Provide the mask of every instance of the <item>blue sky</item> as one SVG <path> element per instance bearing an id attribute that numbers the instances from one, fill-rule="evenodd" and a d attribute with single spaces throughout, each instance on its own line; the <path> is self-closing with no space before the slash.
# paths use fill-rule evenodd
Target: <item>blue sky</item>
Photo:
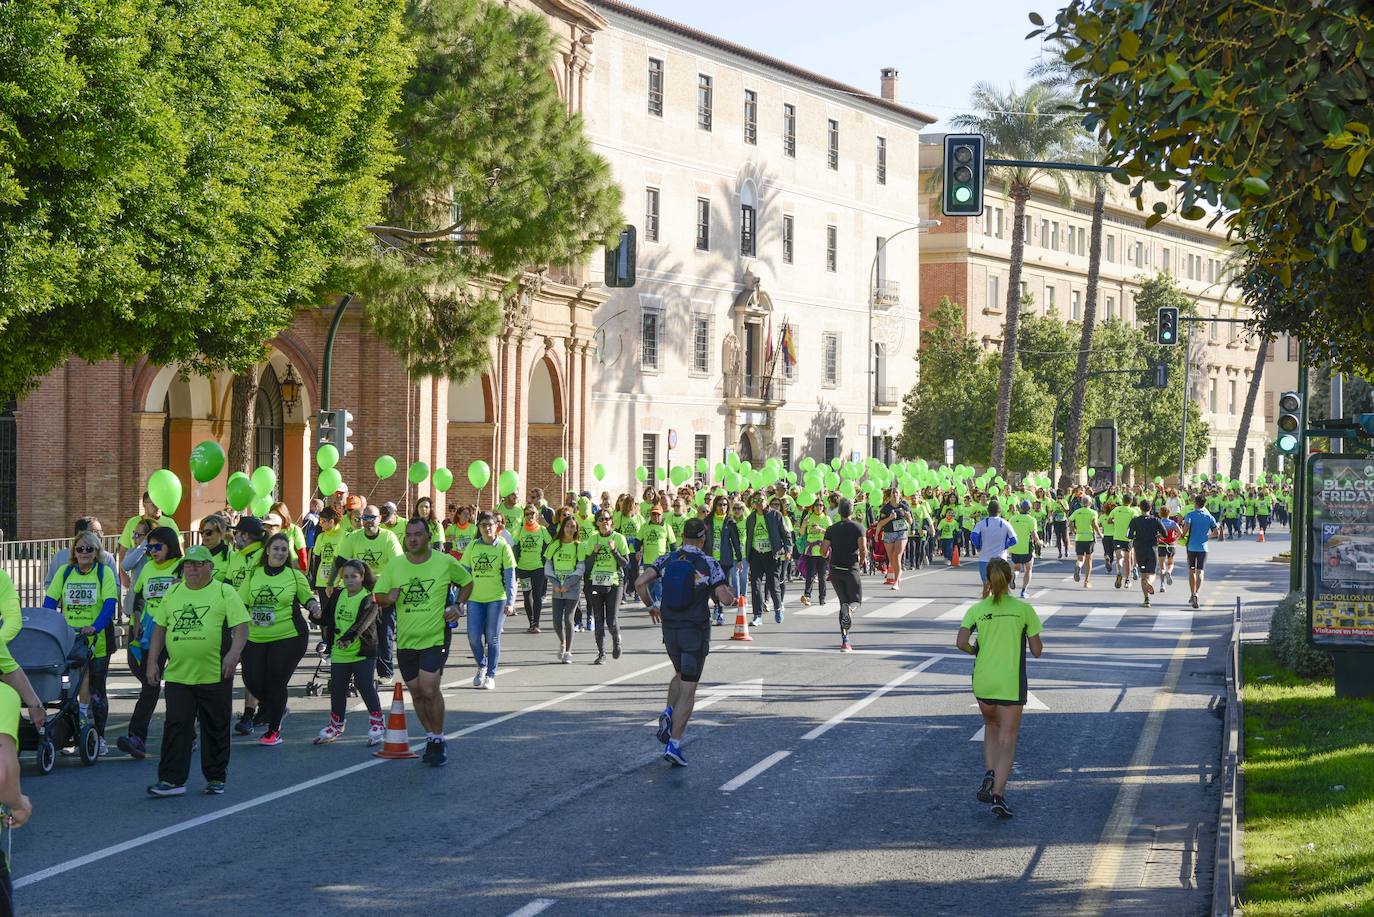
<path id="1" fill-rule="evenodd" d="M 901 71 L 900 101 L 942 119 L 966 109 L 971 87 L 981 79 L 1004 85 L 1011 81 L 1024 82 L 1025 69 L 1039 57 L 1039 40 L 1024 40 L 1033 27 L 1027 15 L 1033 9 L 1049 20 L 1059 5 L 1043 0 L 846 0 L 840 3 L 818 0 L 627 0 L 644 9 L 877 94 L 880 67 L 895 66 Z"/>

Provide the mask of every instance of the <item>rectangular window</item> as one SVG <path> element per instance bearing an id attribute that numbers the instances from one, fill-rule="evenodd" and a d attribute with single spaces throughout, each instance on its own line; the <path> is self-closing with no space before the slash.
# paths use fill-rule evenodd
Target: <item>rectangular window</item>
<path id="1" fill-rule="evenodd" d="M 709 316 L 699 316 L 693 316 L 693 356 L 692 371 L 699 374 L 706 374 L 710 372 L 710 332 L 711 322 Z"/>
<path id="2" fill-rule="evenodd" d="M 1286 336 L 1287 344 L 1287 360 L 1291 362 L 1296 362 L 1299 358 L 1299 343 L 1298 339 L 1291 335 Z"/>
<path id="3" fill-rule="evenodd" d="M 785 264 L 794 264 L 794 216 L 784 214 L 782 222 L 782 259 Z"/>
<path id="4" fill-rule="evenodd" d="M 649 469 L 652 480 L 654 471 L 658 466 L 658 434 L 650 433 L 642 435 L 642 451 L 641 462 L 645 468 Z"/>
<path id="5" fill-rule="evenodd" d="M 659 366 L 659 354 L 658 349 L 660 313 L 646 310 L 642 313 L 641 332 L 641 368 L 646 369 L 657 370 Z"/>
<path id="6" fill-rule="evenodd" d="M 1264 418 L 1266 422 L 1272 422 L 1275 418 L 1274 406 L 1275 402 L 1275 396 L 1273 391 L 1266 391 L 1264 398 Z"/>
<path id="7" fill-rule="evenodd" d="M 1047 219 L 1042 219 L 1040 227 L 1040 243 L 1041 247 L 1045 247 L 1052 248 L 1051 241 L 1050 224 Z"/>
<path id="8" fill-rule="evenodd" d="M 1079 227 L 1078 232 L 1077 254 L 1081 256 L 1085 255 L 1086 249 L 1086 238 L 1087 232 L 1083 227 Z"/>
<path id="9" fill-rule="evenodd" d="M 1045 307 L 1046 313 L 1056 307 L 1055 288 L 1046 284 L 1045 291 Z"/>
<path id="10" fill-rule="evenodd" d="M 1265 363 L 1273 362 L 1275 358 L 1275 352 L 1277 348 L 1277 339 L 1269 339 L 1265 354 Z"/>
<path id="11" fill-rule="evenodd" d="M 1165 247 L 1161 253 L 1161 270 L 1166 273 L 1171 272 L 1171 249 Z"/>
<path id="12" fill-rule="evenodd" d="M 1058 251 L 1060 247 L 1060 223 L 1056 221 L 1051 224 L 1050 239 L 1050 249 Z"/>
<path id="13" fill-rule="evenodd" d="M 983 234 L 989 237 L 993 235 L 994 217 L 994 209 L 989 207 L 984 209 L 984 219 Z"/>
<path id="14" fill-rule="evenodd" d="M 785 156 L 796 158 L 796 110 L 793 104 L 783 104 L 783 152 Z"/>
<path id="15" fill-rule="evenodd" d="M 1004 212 L 1003 208 L 997 207 L 996 211 L 995 234 L 996 238 L 1000 239 L 1004 238 L 1004 230 L 1003 226 Z"/>
<path id="16" fill-rule="evenodd" d="M 876 173 L 878 185 L 886 185 L 887 181 L 887 140 L 883 137 L 877 137 L 876 162 Z"/>
<path id="17" fill-rule="evenodd" d="M 1248 475 L 1250 480 L 1253 481 L 1256 473 L 1256 465 L 1255 450 L 1252 448 L 1247 449 L 1248 459 Z"/>
<path id="18" fill-rule="evenodd" d="M 1106 318 L 1109 319 L 1116 318 L 1115 299 L 1109 296 L 1105 298 L 1106 310 Z"/>
<path id="19" fill-rule="evenodd" d="M 1217 413 L 1218 404 L 1217 403 L 1217 379 L 1213 378 L 1209 380 L 1208 397 L 1209 411 L 1214 414 Z"/>
<path id="20" fill-rule="evenodd" d="M 1218 460 L 1218 451 L 1215 447 L 1209 448 L 1210 472 L 1212 475 L 1216 475 L 1219 471 Z"/>
<path id="21" fill-rule="evenodd" d="M 713 77 L 703 74 L 699 74 L 698 91 L 698 128 L 708 131 L 712 130 Z"/>
<path id="22" fill-rule="evenodd" d="M 650 58 L 648 62 L 648 89 L 647 98 L 649 115 L 662 117 L 663 113 L 664 65 L 662 60 Z"/>
<path id="23" fill-rule="evenodd" d="M 1236 399 L 1237 391 L 1236 380 L 1228 380 L 1228 413 L 1234 416 L 1237 409 Z"/>
<path id="24" fill-rule="evenodd" d="M 710 462 L 710 438 L 708 434 L 694 434 L 694 464 L 701 459 L 705 459 Z"/>
<path id="25" fill-rule="evenodd" d="M 828 167 L 832 170 L 838 170 L 839 160 L 839 122 L 833 118 L 828 121 L 828 134 L 827 161 Z"/>
<path id="26" fill-rule="evenodd" d="M 1001 307 L 999 285 L 999 277 L 995 275 L 989 275 L 987 279 L 987 299 L 986 308 L 990 310 L 1000 310 Z"/>
<path id="27" fill-rule="evenodd" d="M 1075 290 L 1071 292 L 1071 319 L 1075 321 L 1081 320 L 1081 295 L 1080 291 Z"/>
<path id="28" fill-rule="evenodd" d="M 1115 262 L 1115 237 L 1109 234 L 1106 238 L 1106 260 L 1110 262 Z"/>
<path id="29" fill-rule="evenodd" d="M 836 387 L 839 383 L 839 334 L 832 332 L 828 332 L 823 335 L 823 382 L 828 387 Z"/>
<path id="30" fill-rule="evenodd" d="M 1024 244 L 1027 248 L 1033 245 L 1032 219 L 1029 215 L 1023 216 L 1023 230 Z"/>
<path id="31" fill-rule="evenodd" d="M 658 188 L 646 188 L 646 203 L 645 236 L 646 241 L 655 242 L 659 241 L 660 219 L 660 194 Z"/>
<path id="32" fill-rule="evenodd" d="M 696 249 L 700 251 L 710 251 L 710 201 L 706 198 L 698 198 L 696 205 Z"/>
<path id="33" fill-rule="evenodd" d="M 1019 289 L 1020 299 L 1024 302 L 1029 294 L 1028 283 L 1024 280 L 1020 282 Z"/>
<path id="34" fill-rule="evenodd" d="M 784 471 L 791 471 L 792 467 L 794 450 L 794 439 L 791 437 L 781 437 L 780 454 L 781 461 Z"/>
<path id="35" fill-rule="evenodd" d="M 788 361 L 780 356 L 779 361 L 782 377 L 788 381 L 792 381 L 796 379 L 797 365 L 797 361 Z M 799 345 L 800 337 L 796 323 L 788 323 L 792 334 L 794 345 L 797 345 L 799 359 L 801 354 Z"/>
<path id="36" fill-rule="evenodd" d="M 824 446 L 824 461 L 828 463 L 838 456 L 838 437 L 834 436 L 826 436 Z"/>
<path id="37" fill-rule="evenodd" d="M 830 224 L 827 228 L 826 259 L 826 268 L 828 272 L 835 273 L 837 270 L 837 227 Z"/>
<path id="38" fill-rule="evenodd" d="M 756 241 L 755 208 L 748 205 L 741 205 L 741 237 L 740 242 L 742 255 L 751 256 L 755 255 Z"/>
<path id="39" fill-rule="evenodd" d="M 747 144 L 757 145 L 757 93 L 752 90 L 745 90 L 744 97 L 744 116 L 743 120 L 744 140 Z"/>

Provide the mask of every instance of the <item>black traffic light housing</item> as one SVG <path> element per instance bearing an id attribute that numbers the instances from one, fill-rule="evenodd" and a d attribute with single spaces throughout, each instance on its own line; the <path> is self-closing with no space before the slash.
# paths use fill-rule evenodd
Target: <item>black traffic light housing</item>
<path id="1" fill-rule="evenodd" d="M 618 288 L 634 287 L 636 278 L 637 232 L 635 226 L 627 225 L 621 231 L 618 243 L 613 247 L 607 247 L 606 251 L 604 283 L 607 287 Z"/>
<path id="2" fill-rule="evenodd" d="M 1275 446 L 1278 453 L 1290 455 L 1296 454 L 1301 446 L 1303 431 L 1303 403 L 1301 394 L 1296 391 L 1286 391 L 1280 394 L 1278 401 L 1279 412 L 1276 422 L 1278 436 Z"/>
<path id="3" fill-rule="evenodd" d="M 1179 308 L 1170 306 L 1163 306 L 1158 309 L 1157 324 L 1157 344 L 1166 346 L 1178 344 L 1179 340 L 1178 328 L 1179 322 Z"/>
<path id="4" fill-rule="evenodd" d="M 982 134 L 946 134 L 944 138 L 944 152 L 942 196 L 942 213 L 946 216 L 977 217 L 983 214 L 984 154 L 984 139 Z"/>

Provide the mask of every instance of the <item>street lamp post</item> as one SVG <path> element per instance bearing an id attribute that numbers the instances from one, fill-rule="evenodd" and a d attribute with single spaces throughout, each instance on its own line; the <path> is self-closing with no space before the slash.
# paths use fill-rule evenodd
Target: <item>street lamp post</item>
<path id="1" fill-rule="evenodd" d="M 908 232 L 915 231 L 924 231 L 940 225 L 940 221 L 927 219 L 902 229 L 885 239 L 877 248 L 871 263 L 869 284 L 867 294 L 867 364 L 866 369 L 868 394 L 866 408 L 866 432 L 869 442 L 864 452 L 871 458 L 871 448 L 873 440 L 873 405 L 876 398 L 876 357 L 873 340 L 873 312 L 877 297 L 876 282 L 876 268 L 880 257 L 890 242 Z"/>

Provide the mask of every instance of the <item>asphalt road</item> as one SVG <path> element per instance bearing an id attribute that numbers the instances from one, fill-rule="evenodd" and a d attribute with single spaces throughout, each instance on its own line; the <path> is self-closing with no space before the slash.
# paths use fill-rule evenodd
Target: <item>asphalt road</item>
<path id="1" fill-rule="evenodd" d="M 579 634 L 576 665 L 557 664 L 552 633 L 526 635 L 523 616 L 508 619 L 497 691 L 475 691 L 465 642 L 456 640 L 446 675 L 451 760 L 445 769 L 374 758 L 364 746 L 365 714 L 352 713 L 346 737 L 325 748 L 310 743 L 327 718 L 327 699 L 302 696 L 313 662 L 298 671 L 281 747 L 235 738 L 226 796 L 206 797 L 196 765 L 185 798 L 151 801 L 143 791 L 155 778 L 155 758 L 138 763 L 116 752 L 90 769 L 64 758 L 51 776 L 40 777 L 26 754 L 24 784 L 36 807 L 33 823 L 13 835 L 13 859 L 20 913 L 234 915 L 348 913 L 503 915 L 758 914 L 1202 914 L 1210 897 L 1225 646 L 1233 601 L 1275 601 L 1283 593 L 1288 567 L 1265 562 L 1289 543 L 1280 533 L 1261 546 L 1249 540 L 1215 545 L 1200 611 L 1187 609 L 1184 579 L 1143 609 L 1138 589 L 1116 590 L 1100 569 L 1087 590 L 1072 581 L 1069 562 L 1040 562 L 1030 596 L 1046 621 L 1044 658 L 1030 662 L 1031 693 L 1008 797 L 1017 816 L 1000 821 L 973 798 L 982 770 L 979 718 L 969 688 L 971 661 L 952 648 L 960 606 L 977 597 L 977 566 L 924 569 L 895 593 L 870 580 L 849 656 L 837 652 L 836 601 L 806 609 L 796 602 L 801 584 L 789 586 L 786 621 L 754 629 L 752 643 L 728 642 L 729 628 L 718 628 L 699 697 L 710 701 L 691 722 L 684 748 L 691 766 L 673 770 L 662 759 L 651 728 L 671 671 L 654 629 L 637 603 L 626 609 L 626 654 L 596 667 L 591 637 Z M 114 678 L 111 747 L 131 711 L 134 683 Z"/>

